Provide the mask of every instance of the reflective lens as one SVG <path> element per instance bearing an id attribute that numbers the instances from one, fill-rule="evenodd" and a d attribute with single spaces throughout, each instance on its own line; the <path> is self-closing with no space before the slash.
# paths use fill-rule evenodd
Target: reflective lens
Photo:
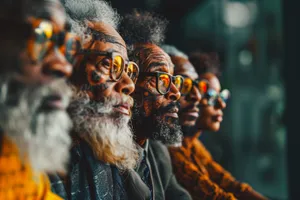
<path id="1" fill-rule="evenodd" d="M 208 82 L 204 80 L 200 80 L 198 83 L 198 87 L 201 94 L 205 94 L 207 92 L 208 88 Z"/>
<path id="2" fill-rule="evenodd" d="M 28 47 L 29 49 L 29 53 L 32 59 L 38 61 L 42 60 L 45 55 L 52 44 L 51 39 L 53 35 L 53 27 L 51 23 L 46 21 L 42 21 L 35 27 L 34 32 L 33 38 L 29 41 Z"/>
<path id="3" fill-rule="evenodd" d="M 176 75 L 178 76 L 173 77 L 173 82 L 176 88 L 180 91 L 182 87 L 183 83 L 183 79 L 182 76 Z"/>
<path id="4" fill-rule="evenodd" d="M 167 74 L 160 74 L 158 77 L 158 89 L 161 94 L 166 94 L 168 92 L 171 82 L 171 77 Z"/>
<path id="5" fill-rule="evenodd" d="M 113 57 L 113 61 L 111 69 L 111 75 L 114 80 L 118 80 L 120 79 L 123 72 L 124 65 L 124 61 L 122 57 L 119 55 L 117 55 Z"/>
<path id="6" fill-rule="evenodd" d="M 81 44 L 79 38 L 74 35 L 69 33 L 69 34 L 66 35 L 64 45 L 63 45 L 64 47 L 63 55 L 65 55 L 66 59 L 72 64 L 76 63 L 75 62 L 75 55 L 77 51 L 81 48 Z"/>
<path id="7" fill-rule="evenodd" d="M 136 64 L 133 62 L 129 62 L 127 68 L 127 72 L 128 76 L 132 79 L 134 83 L 137 81 L 139 69 L 137 65 L 138 64 Z"/>
<path id="8" fill-rule="evenodd" d="M 193 84 L 193 83 L 192 79 L 188 78 L 185 78 L 183 82 L 182 89 L 181 88 L 181 93 L 182 95 L 186 95 L 191 91 Z"/>
<path id="9" fill-rule="evenodd" d="M 225 89 L 220 93 L 220 97 L 223 101 L 224 102 L 226 103 L 227 101 L 230 97 L 230 91 L 226 89 Z"/>
<path id="10" fill-rule="evenodd" d="M 208 105 L 215 106 L 218 102 L 219 97 L 224 103 L 226 103 L 230 96 L 230 91 L 226 89 L 225 89 L 218 94 L 214 89 L 208 89 L 208 90 L 205 97 L 208 101 Z"/>

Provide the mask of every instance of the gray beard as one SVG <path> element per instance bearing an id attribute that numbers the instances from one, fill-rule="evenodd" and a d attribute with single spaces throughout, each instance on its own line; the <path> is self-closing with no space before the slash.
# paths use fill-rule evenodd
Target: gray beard
<path id="1" fill-rule="evenodd" d="M 182 140 L 183 138 L 183 134 L 181 130 L 181 126 L 179 124 L 178 119 L 172 120 L 171 118 L 167 119 L 173 121 L 171 122 L 166 122 L 166 119 L 163 119 L 160 114 L 156 113 L 151 115 L 147 117 L 146 116 L 145 112 L 142 107 L 138 107 L 136 103 L 134 104 L 133 113 L 133 117 L 132 122 L 133 126 L 139 130 L 143 130 L 145 136 L 151 139 L 160 141 L 166 145 L 181 145 Z"/>
<path id="2" fill-rule="evenodd" d="M 133 139 L 132 131 L 128 124 L 130 117 L 113 111 L 113 106 L 121 103 L 122 102 L 128 102 L 130 99 L 125 96 L 123 98 L 109 98 L 104 100 L 104 102 L 99 102 L 91 101 L 87 94 L 82 92 L 75 95 L 69 107 L 69 112 L 74 124 L 74 130 L 77 135 L 88 143 L 92 149 L 96 158 L 106 163 L 112 164 L 123 170 L 128 169 L 132 169 L 135 167 L 138 154 L 137 153 L 137 149 Z"/>
<path id="3" fill-rule="evenodd" d="M 66 111 L 62 110 L 51 110 L 46 112 L 39 110 L 42 104 L 43 98 L 54 93 L 64 94 L 64 103 L 68 105 L 70 93 L 70 90 L 64 80 L 53 81 L 52 83 L 45 86 L 27 87 L 13 94 L 8 92 L 8 84 L 7 80 L 0 79 L 0 126 L 3 130 L 5 135 L 15 143 L 18 147 L 21 160 L 25 162 L 24 158 L 27 157 L 31 166 L 35 171 L 51 173 L 58 172 L 64 172 L 69 158 L 69 150 L 71 143 L 71 138 L 68 136 L 71 129 L 72 123 Z M 10 101 L 12 99 L 16 101 L 13 105 Z"/>

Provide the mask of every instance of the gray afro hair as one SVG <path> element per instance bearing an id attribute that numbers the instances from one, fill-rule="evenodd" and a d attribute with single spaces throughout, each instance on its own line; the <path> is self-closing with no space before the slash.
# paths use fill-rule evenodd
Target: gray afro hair
<path id="1" fill-rule="evenodd" d="M 117 29 L 120 21 L 120 17 L 118 13 L 110 6 L 110 4 L 102 0 L 62 0 L 63 5 L 65 8 L 68 16 L 68 20 L 72 27 L 72 31 L 79 35 L 83 40 L 88 33 L 86 21 L 91 21 L 102 22 L 110 25 L 114 28 Z"/>
<path id="2" fill-rule="evenodd" d="M 171 56 L 181 57 L 187 59 L 188 59 L 188 56 L 184 53 L 176 48 L 175 46 L 165 44 L 160 46 L 165 52 Z"/>
<path id="3" fill-rule="evenodd" d="M 158 45 L 159 45 L 164 41 L 165 37 L 166 25 L 167 27 L 168 22 L 167 20 L 158 16 L 156 16 L 152 13 L 146 12 L 140 13 L 136 11 L 132 14 L 129 14 L 124 17 L 121 23 L 120 28 L 120 33 L 128 45 L 132 45 L 138 43 L 152 43 Z"/>

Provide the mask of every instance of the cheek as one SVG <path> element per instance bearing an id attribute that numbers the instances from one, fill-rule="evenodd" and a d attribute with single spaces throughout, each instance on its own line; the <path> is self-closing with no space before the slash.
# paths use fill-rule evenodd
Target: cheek
<path id="1" fill-rule="evenodd" d="M 180 109 L 185 109 L 183 108 L 187 107 L 188 103 L 186 100 L 186 97 L 181 97 L 179 101 L 180 105 Z"/>
<path id="2" fill-rule="evenodd" d="M 163 102 L 163 97 L 161 96 L 151 96 L 151 98 L 147 98 L 147 95 L 145 95 L 146 100 L 145 98 L 143 105 L 144 109 L 144 110 L 146 114 L 146 116 L 150 116 L 151 115 L 162 106 Z"/>
<path id="3" fill-rule="evenodd" d="M 213 108 L 210 106 L 206 106 L 208 107 L 200 108 L 200 120 L 205 123 L 210 122 L 211 122 L 211 119 L 213 115 Z"/>

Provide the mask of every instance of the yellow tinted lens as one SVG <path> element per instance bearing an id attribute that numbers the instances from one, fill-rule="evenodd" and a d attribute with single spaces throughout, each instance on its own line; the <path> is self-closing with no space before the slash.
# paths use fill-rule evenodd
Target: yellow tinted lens
<path id="1" fill-rule="evenodd" d="M 208 88 L 208 83 L 205 81 L 199 81 L 198 86 L 199 89 L 201 94 L 205 94 L 207 92 Z"/>
<path id="2" fill-rule="evenodd" d="M 158 80 L 158 90 L 162 93 L 166 93 L 168 90 L 170 85 L 171 79 L 170 81 L 170 76 L 166 74 L 160 74 Z"/>
<path id="3" fill-rule="evenodd" d="M 113 62 L 112 71 L 112 75 L 114 79 L 118 80 L 121 76 L 123 71 L 124 63 L 123 59 L 120 55 L 116 55 L 114 58 Z"/>
<path id="4" fill-rule="evenodd" d="M 189 78 L 185 78 L 183 82 L 183 85 L 181 91 L 182 94 L 185 95 L 189 93 L 191 91 L 193 83 L 191 79 Z"/>
<path id="5" fill-rule="evenodd" d="M 39 24 L 34 30 L 34 37 L 30 52 L 31 56 L 32 54 L 32 59 L 37 60 L 42 60 L 45 55 L 52 45 L 51 39 L 53 35 L 53 27 L 51 23 L 46 21 L 43 21 L 39 23 Z"/>
<path id="6" fill-rule="evenodd" d="M 128 63 L 127 72 L 128 76 L 135 82 L 137 80 L 138 72 L 138 68 L 136 64 L 132 62 L 130 62 Z"/>
<path id="7" fill-rule="evenodd" d="M 175 76 L 174 83 L 175 87 L 179 90 L 181 89 L 182 84 L 182 80 L 181 76 Z"/>
<path id="8" fill-rule="evenodd" d="M 41 22 L 39 26 L 35 29 L 35 33 L 39 35 L 44 34 L 44 36 L 48 39 L 50 39 L 52 37 L 53 33 L 53 27 L 51 23 L 44 21 L 42 22 Z"/>

